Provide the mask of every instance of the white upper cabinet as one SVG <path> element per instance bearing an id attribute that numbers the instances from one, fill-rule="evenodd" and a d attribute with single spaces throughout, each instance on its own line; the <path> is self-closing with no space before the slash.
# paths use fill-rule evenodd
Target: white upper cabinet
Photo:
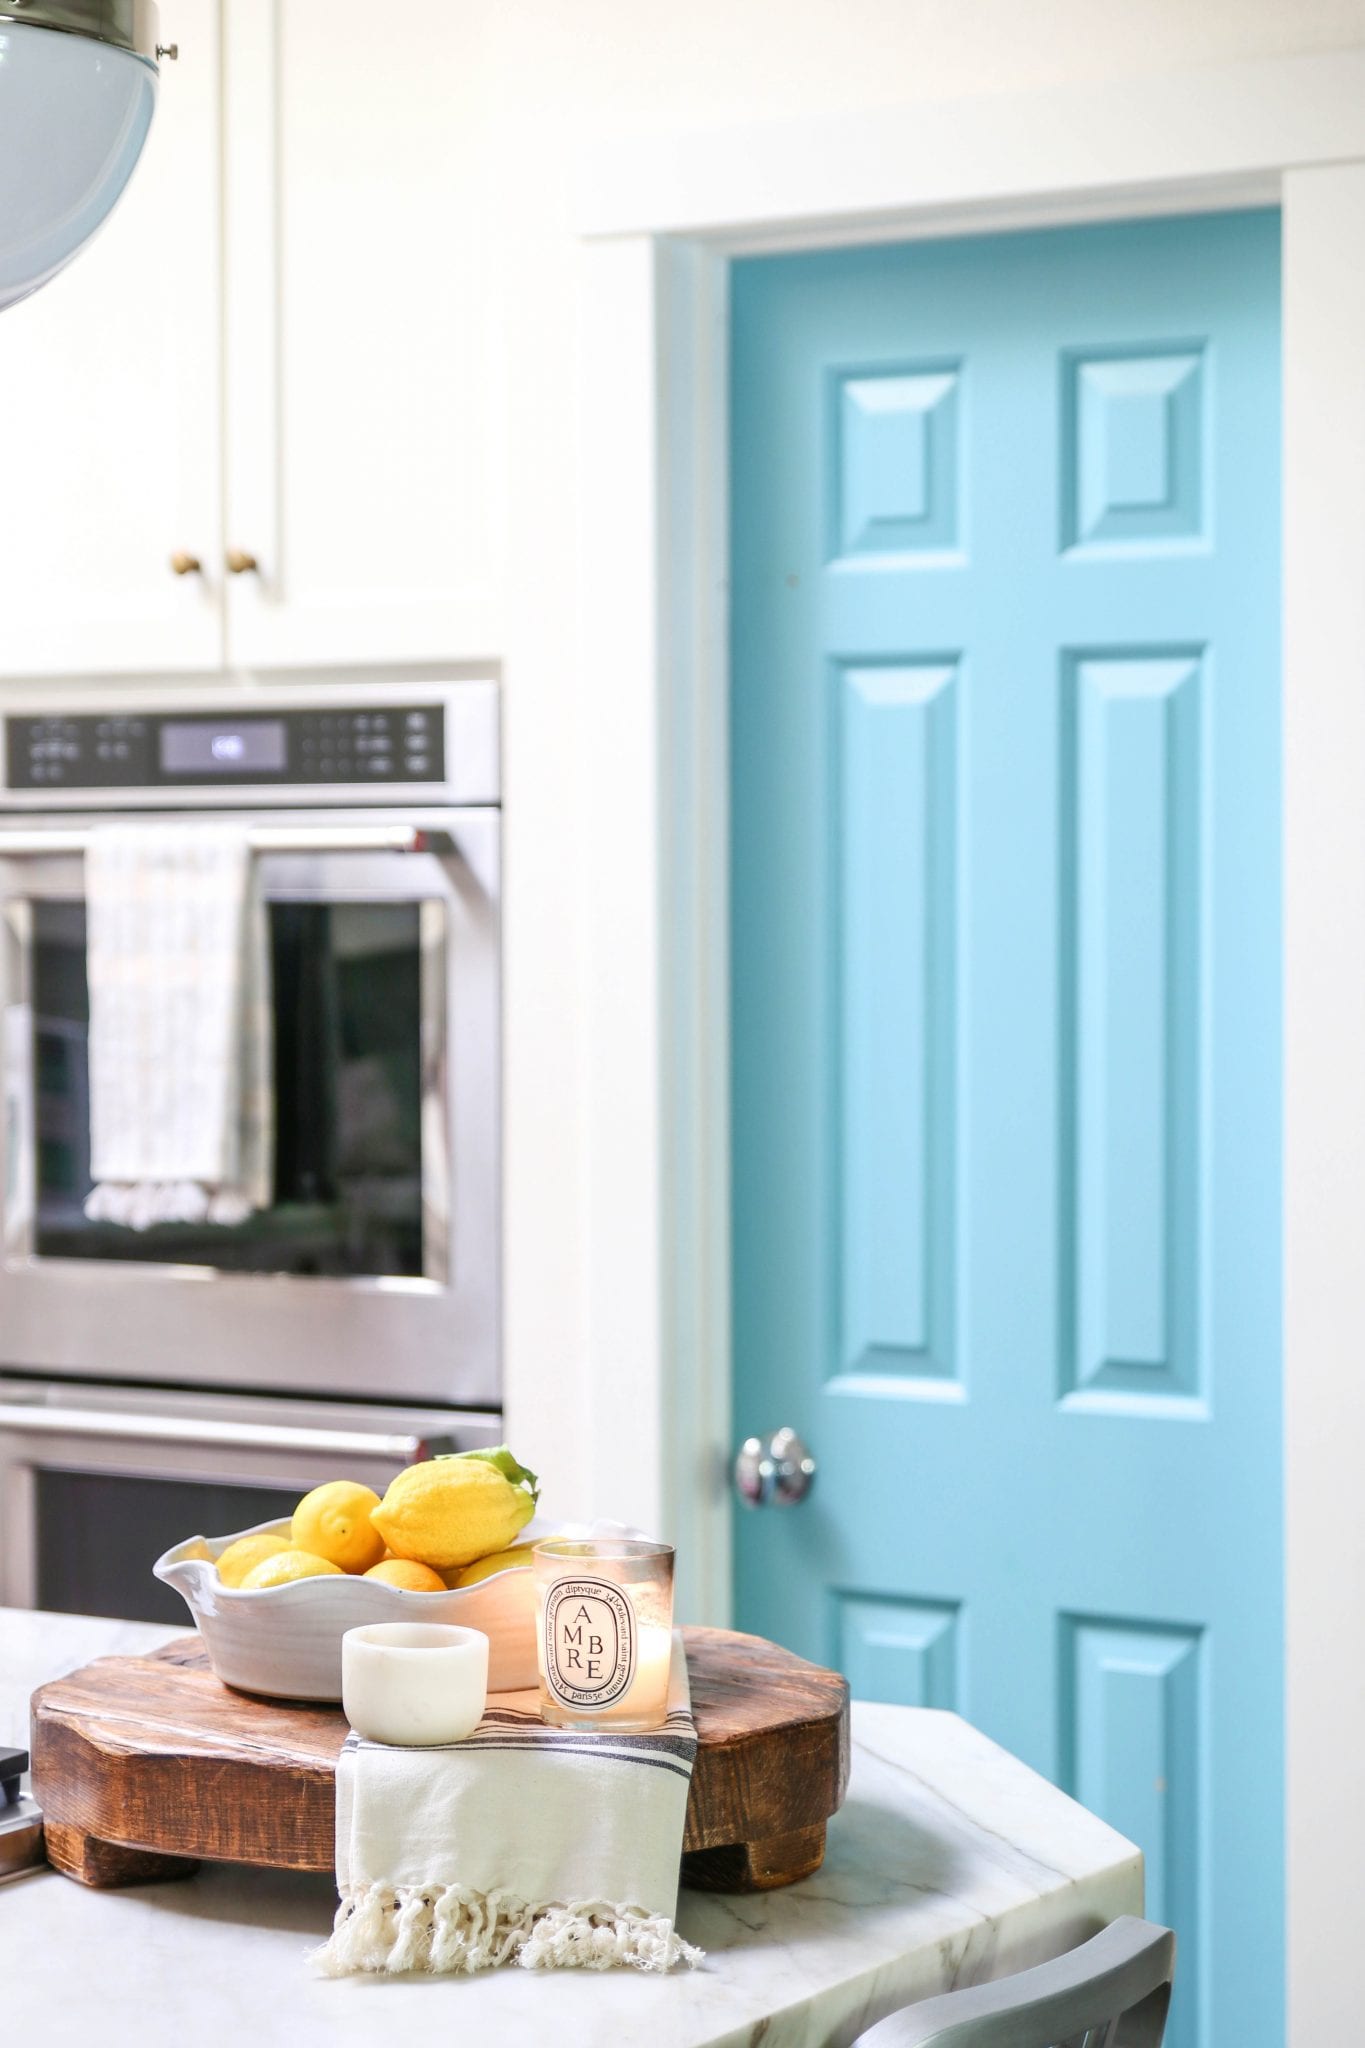
<path id="1" fill-rule="evenodd" d="M 0 319 L 6 366 L 3 434 L 0 444 L 0 672 L 11 674 L 217 668 L 222 658 L 219 301 L 219 24 L 217 0 L 173 0 L 181 61 L 164 65 L 160 104 L 141 163 L 106 228 L 61 277 Z M 176 575 L 175 556 L 197 559 L 202 571 Z"/>
<path id="2" fill-rule="evenodd" d="M 224 51 L 227 400 L 225 542 L 230 558 L 257 564 L 227 577 L 227 650 L 232 665 L 437 659 L 495 654 L 500 643 L 493 594 L 498 538 L 490 444 L 495 342 L 486 250 L 487 174 L 481 170 L 480 10 L 433 0 L 377 9 L 371 0 L 229 0 Z"/>
<path id="3" fill-rule="evenodd" d="M 491 433 L 500 413 L 478 28 L 482 12 L 438 0 L 408 0 L 396 16 L 366 0 L 222 0 L 163 0 L 163 28 L 181 54 L 163 67 L 160 104 L 145 156 L 107 230 L 61 279 L 4 317 L 9 397 L 0 456 L 0 675 L 166 672 L 485 658 L 498 652 L 501 525 Z"/>

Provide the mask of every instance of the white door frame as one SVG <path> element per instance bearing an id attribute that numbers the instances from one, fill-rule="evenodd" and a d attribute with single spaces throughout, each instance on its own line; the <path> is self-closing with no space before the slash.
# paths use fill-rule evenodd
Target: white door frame
<path id="1" fill-rule="evenodd" d="M 585 159 L 577 201 L 581 244 L 582 707 L 595 790 L 584 880 L 589 911 L 589 1423 L 595 1495 L 629 1498 L 619 1510 L 675 1536 L 690 1611 L 720 1621 L 728 1608 L 728 1161 L 726 927 L 726 277 L 733 254 L 1255 203 L 1283 207 L 1284 489 L 1285 1355 L 1288 1911 L 1291 2042 L 1347 2037 L 1360 2012 L 1350 1908 L 1365 1819 L 1365 1512 L 1365 705 L 1365 49 L 1049 92 L 616 144 Z"/>

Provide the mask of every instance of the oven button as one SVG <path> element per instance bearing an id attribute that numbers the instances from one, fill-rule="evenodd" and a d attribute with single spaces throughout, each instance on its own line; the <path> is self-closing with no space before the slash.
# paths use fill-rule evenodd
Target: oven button
<path id="1" fill-rule="evenodd" d="M 407 772 L 412 775 L 424 775 L 429 772 L 429 760 L 425 754 L 409 753 L 406 762 Z"/>
<path id="2" fill-rule="evenodd" d="M 388 756 L 372 756 L 367 764 L 371 773 L 378 774 L 387 774 L 391 772 L 392 762 Z"/>

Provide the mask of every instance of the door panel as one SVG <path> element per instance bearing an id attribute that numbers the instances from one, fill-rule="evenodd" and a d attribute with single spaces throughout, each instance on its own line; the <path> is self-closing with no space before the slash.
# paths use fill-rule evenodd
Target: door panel
<path id="1" fill-rule="evenodd" d="M 1182 1939 L 1171 2048 L 1273 2048 L 1283 2038 L 1279 1181 L 1278 217 L 1250 213 L 750 260 L 734 270 L 732 816 L 735 1424 L 737 1436 L 794 1425 L 820 1461 L 815 1490 L 799 1509 L 739 1514 L 736 1542 L 739 1623 L 844 1666 L 862 1696 L 954 1707 L 1135 1838 L 1148 1856 L 1149 1909 Z"/>
<path id="2" fill-rule="evenodd" d="M 498 608 L 502 513 L 494 436 L 500 359 L 485 165 L 488 118 L 479 11 L 440 0 L 409 0 L 400 34 L 375 37 L 375 10 L 363 0 L 234 0 L 226 15 L 225 215 L 227 299 L 226 542 L 258 565 L 227 577 L 228 661 L 240 667 L 485 656 L 503 645 Z"/>
<path id="3" fill-rule="evenodd" d="M 840 1593 L 836 1598 L 837 1667 L 846 1674 L 855 1697 L 956 1711 L 959 1703 L 961 1640 L 958 1609 L 952 1604 Z"/>

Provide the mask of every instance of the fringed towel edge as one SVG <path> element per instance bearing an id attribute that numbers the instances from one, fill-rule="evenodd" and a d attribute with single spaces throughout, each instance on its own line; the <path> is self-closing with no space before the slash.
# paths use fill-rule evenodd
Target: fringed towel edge
<path id="1" fill-rule="evenodd" d="M 205 1222 L 231 1227 L 241 1224 L 252 1212 L 252 1202 L 242 1189 L 192 1180 L 128 1182 L 100 1180 L 84 1202 L 84 1213 L 91 1221 L 107 1221 L 141 1232 L 160 1224 L 193 1224 Z"/>
<path id="2" fill-rule="evenodd" d="M 330 1940 L 312 1956 L 317 1969 L 328 1977 L 364 1972 L 474 1973 L 512 1962 L 525 1969 L 570 1968 L 603 1970 L 620 1966 L 663 1973 L 680 1963 L 693 1968 L 705 1958 L 702 1951 L 678 1936 L 670 1918 L 601 1901 L 531 1905 L 510 1892 L 478 1893 L 462 1887 L 395 1887 L 374 1885 L 354 1890 L 341 1900 Z"/>

